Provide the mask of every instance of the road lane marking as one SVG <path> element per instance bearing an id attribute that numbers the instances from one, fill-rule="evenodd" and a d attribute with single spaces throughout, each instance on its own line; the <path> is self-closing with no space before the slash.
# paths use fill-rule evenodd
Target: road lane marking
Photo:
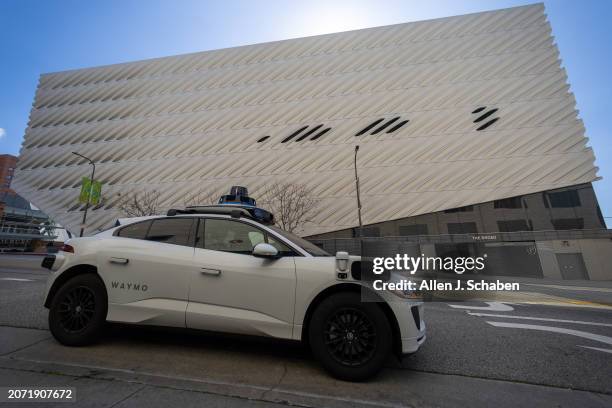
<path id="1" fill-rule="evenodd" d="M 577 346 L 580 347 L 594 350 L 601 351 L 603 352 L 612 354 L 612 349 L 607 349 L 594 347 L 579 345 Z"/>
<path id="2" fill-rule="evenodd" d="M 517 319 L 535 320 L 566 323 L 579 324 L 598 326 L 612 327 L 612 324 L 595 322 L 590 322 L 571 320 L 567 320 L 548 318 L 535 317 L 525 316 L 505 315 L 495 314 L 479 313 L 475 313 L 467 312 L 467 314 L 474 316 L 500 317 L 504 318 Z"/>
<path id="3" fill-rule="evenodd" d="M 9 281 L 13 281 L 30 282 L 34 281 L 33 279 L 15 278 L 0 278 L 0 280 Z"/>
<path id="4" fill-rule="evenodd" d="M 514 323 L 498 322 L 486 321 L 486 323 L 496 327 L 513 328 L 526 329 L 552 332 L 557 333 L 567 334 L 592 340 L 604 343 L 612 346 L 612 337 L 605 336 L 593 333 L 570 329 L 548 326 L 535 325 Z"/>
<path id="5" fill-rule="evenodd" d="M 499 302 L 484 302 L 489 306 L 471 306 L 451 304 L 447 305 L 452 308 L 461 309 L 480 310 L 495 311 L 499 312 L 512 311 L 515 309 L 513 307 L 503 303 Z"/>
<path id="6" fill-rule="evenodd" d="M 572 286 L 556 285 L 534 284 L 529 283 L 525 283 L 524 285 L 541 287 L 546 288 L 551 288 L 563 290 L 585 291 L 604 292 L 612 293 L 612 288 L 604 288 L 586 287 Z"/>

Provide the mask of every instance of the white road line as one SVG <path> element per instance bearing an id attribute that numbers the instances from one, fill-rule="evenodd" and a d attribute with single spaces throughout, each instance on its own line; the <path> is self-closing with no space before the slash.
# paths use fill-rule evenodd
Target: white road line
<path id="1" fill-rule="evenodd" d="M 557 333 L 567 334 L 588 339 L 595 341 L 601 342 L 612 346 L 612 337 L 576 330 L 547 326 L 512 323 L 500 322 L 495 322 L 487 321 L 486 323 L 496 327 L 527 329 L 543 331 L 547 331 Z"/>
<path id="2" fill-rule="evenodd" d="M 549 318 L 545 318 L 525 316 L 505 315 L 495 314 L 479 313 L 475 313 L 467 312 L 467 314 L 474 316 L 500 317 L 504 318 L 515 319 L 537 320 L 544 321 L 556 322 L 567 323 L 588 325 L 599 326 L 612 327 L 612 324 L 595 322 L 590 322 L 571 320 L 566 320 Z"/>
<path id="3" fill-rule="evenodd" d="M 577 346 L 580 347 L 594 350 L 601 351 L 603 352 L 612 354 L 612 349 L 607 349 L 594 347 L 579 345 Z"/>
<path id="4" fill-rule="evenodd" d="M 33 279 L 15 278 L 0 278 L 0 280 L 11 281 L 19 281 L 24 282 L 28 281 L 29 282 L 34 281 Z"/>
<path id="5" fill-rule="evenodd" d="M 449 304 L 450 308 L 463 309 L 477 310 L 498 311 L 496 312 L 514 311 L 513 307 L 503 303 L 497 302 L 483 302 L 489 305 L 487 306 L 469 306 L 463 305 Z"/>
<path id="6" fill-rule="evenodd" d="M 525 285 L 534 286 L 546 288 L 551 288 L 564 290 L 579 291 L 584 291 L 605 292 L 612 293 L 612 288 L 606 288 L 586 287 L 572 286 L 556 285 L 534 284 L 528 283 L 523 284 Z"/>

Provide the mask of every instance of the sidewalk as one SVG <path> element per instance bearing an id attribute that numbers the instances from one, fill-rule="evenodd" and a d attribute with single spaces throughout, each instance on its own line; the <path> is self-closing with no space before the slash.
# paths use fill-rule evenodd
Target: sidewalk
<path id="1" fill-rule="evenodd" d="M 242 406 L 269 407 L 283 405 L 339 407 L 407 407 L 420 406 L 476 407 L 557 406 L 604 407 L 612 405 L 612 396 L 603 394 L 512 382 L 414 371 L 389 367 L 377 380 L 357 384 L 332 380 L 314 364 L 289 358 L 276 363 L 254 366 L 248 361 L 234 361 L 191 358 L 189 364 L 179 363 L 184 357 L 179 350 L 168 351 L 164 366 L 148 364 L 140 354 L 146 354 L 146 350 L 117 350 L 113 352 L 112 345 L 87 348 L 70 349 L 58 345 L 47 331 L 6 327 L 0 327 L 0 386 L 21 386 L 74 387 L 79 406 L 118 407 L 164 407 L 178 405 L 183 407 L 202 406 L 210 407 L 221 406 L 233 407 Z M 59 402 L 56 406 L 71 406 Z M 19 407 L 28 405 L 16 403 Z M 97 353 L 96 358 L 88 357 Z"/>
<path id="2" fill-rule="evenodd" d="M 25 385 L 61 389 L 71 388 L 75 390 L 73 403 L 65 402 L 26 402 L 27 400 L 12 403 L 0 402 L 2 407 L 24 407 L 33 406 L 56 407 L 108 407 L 119 408 L 130 407 L 143 408 L 180 406 L 181 408 L 202 407 L 224 407 L 231 408 L 247 406 L 261 408 L 283 407 L 287 405 L 235 397 L 230 397 L 201 391 L 170 387 L 163 385 L 150 385 L 129 381 L 121 381 L 103 378 L 99 379 L 61 373 L 44 373 L 33 371 L 29 368 L 0 368 L 0 378 L 3 386 L 14 386 L 18 388 Z"/>

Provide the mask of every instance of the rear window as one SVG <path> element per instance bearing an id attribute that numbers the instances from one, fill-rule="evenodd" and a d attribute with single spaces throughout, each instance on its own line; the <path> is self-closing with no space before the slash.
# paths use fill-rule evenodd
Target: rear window
<path id="1" fill-rule="evenodd" d="M 120 229 L 116 234 L 118 236 L 127 238 L 140 239 L 145 239 L 148 231 L 151 224 L 151 220 L 146 220 L 148 221 L 139 222 L 132 224 L 126 226 Z"/>

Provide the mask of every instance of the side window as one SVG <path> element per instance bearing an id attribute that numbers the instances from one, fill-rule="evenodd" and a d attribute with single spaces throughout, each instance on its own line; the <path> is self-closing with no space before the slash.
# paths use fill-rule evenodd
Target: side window
<path id="1" fill-rule="evenodd" d="M 188 246 L 193 246 L 192 239 L 194 219 L 192 218 L 166 218 L 153 220 L 152 224 L 147 235 L 146 240 L 170 244 Z"/>
<path id="2" fill-rule="evenodd" d="M 295 254 L 289 247 L 273 239 L 266 233 L 258 228 L 245 223 L 235 221 L 218 219 L 206 219 L 203 233 L 204 237 L 204 248 L 211 250 L 230 252 L 242 254 L 251 254 L 255 246 L 260 243 L 269 243 L 277 248 L 281 256 L 294 256 Z"/>
<path id="3" fill-rule="evenodd" d="M 293 250 L 289 247 L 281 242 L 275 240 L 272 236 L 268 235 L 268 243 L 276 248 L 281 256 L 297 256 L 297 255 L 294 250 Z"/>
<path id="4" fill-rule="evenodd" d="M 119 230 L 116 235 L 121 237 L 137 239 L 145 239 L 146 235 L 151 224 L 150 220 L 142 222 L 138 222 L 124 227 Z"/>
<path id="5" fill-rule="evenodd" d="M 265 236 L 263 232 L 257 228 L 244 223 L 229 220 L 211 219 L 207 219 L 205 223 L 204 232 L 204 247 L 206 249 L 244 254 L 251 254 L 254 246 L 261 242 L 265 242 Z"/>

